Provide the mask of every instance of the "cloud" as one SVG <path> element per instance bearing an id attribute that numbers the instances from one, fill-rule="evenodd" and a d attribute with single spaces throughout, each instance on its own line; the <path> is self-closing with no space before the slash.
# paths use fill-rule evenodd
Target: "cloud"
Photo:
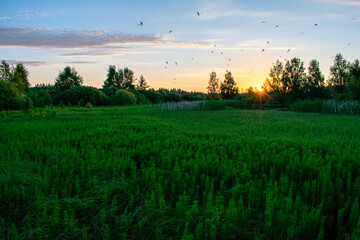
<path id="1" fill-rule="evenodd" d="M 52 16 L 52 14 L 50 12 L 46 11 L 36 11 L 22 10 L 17 14 L 17 18 L 21 19 L 22 20 L 27 20 L 40 18 L 44 18 Z"/>
<path id="2" fill-rule="evenodd" d="M 161 36 L 150 34 L 139 34 L 119 33 L 117 32 L 100 30 L 96 31 L 77 31 L 64 29 L 48 28 L 0 28 L 0 46 L 30 47 L 39 48 L 50 48 L 73 49 L 96 47 L 103 47 L 108 45 L 121 44 L 139 44 L 160 43 L 164 42 Z"/>
<path id="3" fill-rule="evenodd" d="M 352 6 L 359 6 L 360 8 L 360 1 L 350 0 L 318 0 L 318 1 L 331 3 L 343 5 Z"/>
<path id="4" fill-rule="evenodd" d="M 96 62 L 84 61 L 75 61 L 71 62 L 64 62 L 62 63 L 69 64 L 100 64 L 100 62 Z"/>
<path id="5" fill-rule="evenodd" d="M 9 64 L 14 65 L 18 63 L 22 63 L 26 66 L 38 66 L 49 65 L 54 64 L 53 62 L 41 61 L 26 61 L 10 60 L 6 60 L 4 61 L 8 63 Z"/>
<path id="6" fill-rule="evenodd" d="M 208 1 L 204 1 L 202 5 L 199 9 L 200 14 L 199 19 L 202 20 L 207 20 L 216 19 L 220 17 L 234 16 L 255 17 L 267 17 L 276 14 L 276 12 L 264 11 L 239 10 L 234 5 L 232 1 L 228 0 L 223 1 L 219 1 L 207 0 Z"/>
<path id="7" fill-rule="evenodd" d="M 11 17 L 3 16 L 1 18 L 0 16 L 0 21 L 13 19 Z"/>
<path id="8" fill-rule="evenodd" d="M 127 53 L 125 52 L 102 52 L 92 51 L 88 51 L 86 52 L 77 52 L 67 53 L 59 54 L 59 56 L 66 57 L 80 57 L 84 56 L 99 57 L 111 56 L 124 55 Z"/>

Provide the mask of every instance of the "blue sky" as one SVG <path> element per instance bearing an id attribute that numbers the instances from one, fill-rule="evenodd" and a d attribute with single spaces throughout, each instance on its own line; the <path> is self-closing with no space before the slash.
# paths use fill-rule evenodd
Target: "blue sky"
<path id="1" fill-rule="evenodd" d="M 318 59 L 322 70 L 326 78 L 334 57 L 338 52 L 351 62 L 360 56 L 360 1 L 349 0 L 257 1 L 215 0 L 155 1 L 136 0 L 132 1 L 46 1 L 14 0 L 1 3 L 0 16 L 0 58 L 10 62 L 23 62 L 29 71 L 31 84 L 42 83 L 53 83 L 60 70 L 67 65 L 73 66 L 84 78 L 84 85 L 100 87 L 105 79 L 108 66 L 130 67 L 138 77 L 142 73 L 151 87 L 181 88 L 190 91 L 206 91 L 210 72 L 215 71 L 221 81 L 227 69 L 231 71 L 239 87 L 260 86 L 268 75 L 271 64 L 278 59 L 282 60 L 297 57 L 304 61 L 306 67 L 311 59 Z M 144 26 L 138 25 L 141 20 Z"/>

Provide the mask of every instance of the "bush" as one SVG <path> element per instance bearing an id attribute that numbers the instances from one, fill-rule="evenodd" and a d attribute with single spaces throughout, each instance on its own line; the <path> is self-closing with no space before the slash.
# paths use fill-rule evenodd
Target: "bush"
<path id="1" fill-rule="evenodd" d="M 144 91 L 144 94 L 149 101 L 154 104 L 160 103 L 164 102 L 164 96 L 161 94 L 152 90 L 146 90 L 148 91 Z"/>
<path id="2" fill-rule="evenodd" d="M 205 100 L 205 95 L 201 93 L 187 93 L 189 94 L 184 94 L 182 97 L 183 100 L 188 101 L 200 101 Z"/>
<path id="3" fill-rule="evenodd" d="M 22 97 L 20 92 L 15 86 L 15 85 L 8 81 L 0 81 L 0 110 L 18 110 L 23 108 L 25 104 L 25 98 Z"/>
<path id="4" fill-rule="evenodd" d="M 68 89 L 59 94 L 56 98 L 56 103 L 60 103 L 61 99 L 65 104 L 70 105 L 79 105 L 83 106 L 88 102 L 92 103 L 94 105 L 108 105 L 110 101 L 108 96 L 99 90 L 93 87 L 83 86 L 80 86 L 69 89 Z"/>
<path id="5" fill-rule="evenodd" d="M 204 105 L 205 110 L 221 110 L 225 109 L 226 103 L 225 105 L 225 101 L 211 100 L 207 100 L 209 101 L 204 101 L 204 103 L 205 107 Z"/>
<path id="6" fill-rule="evenodd" d="M 151 104 L 150 100 L 147 99 L 145 95 L 141 92 L 137 90 L 133 89 L 128 89 L 127 91 L 131 92 L 132 93 L 136 96 L 136 104 Z"/>
<path id="7" fill-rule="evenodd" d="M 136 98 L 135 94 L 132 93 L 126 90 L 121 89 L 116 92 L 116 93 L 112 98 L 112 104 L 115 105 L 135 105 L 136 103 Z"/>
<path id="8" fill-rule="evenodd" d="M 47 106 L 53 104 L 53 98 L 51 95 L 49 90 L 41 90 L 33 88 L 31 88 L 26 94 L 28 98 L 31 98 L 35 107 L 42 107 Z"/>
<path id="9" fill-rule="evenodd" d="M 182 101 L 181 95 L 176 93 L 169 92 L 165 97 L 165 102 L 178 102 Z"/>

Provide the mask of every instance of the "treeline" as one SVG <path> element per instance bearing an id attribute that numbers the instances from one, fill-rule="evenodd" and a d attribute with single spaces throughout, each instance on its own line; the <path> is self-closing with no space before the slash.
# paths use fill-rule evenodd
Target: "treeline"
<path id="1" fill-rule="evenodd" d="M 53 84 L 38 84 L 31 88 L 28 78 L 28 72 L 22 63 L 18 63 L 14 66 L 11 66 L 3 60 L 0 67 L 0 110 L 9 110 L 30 109 L 34 107 L 43 107 L 51 105 L 68 106 L 116 105 L 133 104 L 147 104 L 168 102 L 190 101 L 203 100 L 207 97 L 204 93 L 189 92 L 179 89 L 169 89 L 161 88 L 156 91 L 148 85 L 143 75 L 136 79 L 133 71 L 130 68 L 118 69 L 113 65 L 109 66 L 107 76 L 101 89 L 88 86 L 83 86 L 83 79 L 74 68 L 67 66 L 59 74 Z"/>

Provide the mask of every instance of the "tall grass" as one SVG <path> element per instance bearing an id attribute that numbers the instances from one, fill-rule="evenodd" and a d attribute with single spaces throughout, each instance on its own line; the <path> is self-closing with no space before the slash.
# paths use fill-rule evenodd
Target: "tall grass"
<path id="1" fill-rule="evenodd" d="M 205 101 L 195 101 L 171 102 L 163 103 L 150 106 L 149 109 L 163 111 L 192 111 L 213 110 L 223 110 L 227 107 L 238 109 L 241 109 L 245 108 L 246 104 L 242 101 L 236 100 L 228 100 L 224 101 L 214 100 L 209 100 Z"/>
<path id="2" fill-rule="evenodd" d="M 358 101 L 352 101 L 348 100 L 348 101 L 325 100 L 324 100 L 303 100 L 305 101 L 301 101 L 294 103 L 291 107 L 292 111 L 305 112 L 321 113 L 334 114 L 339 114 L 356 115 L 360 115 L 360 102 Z"/>

